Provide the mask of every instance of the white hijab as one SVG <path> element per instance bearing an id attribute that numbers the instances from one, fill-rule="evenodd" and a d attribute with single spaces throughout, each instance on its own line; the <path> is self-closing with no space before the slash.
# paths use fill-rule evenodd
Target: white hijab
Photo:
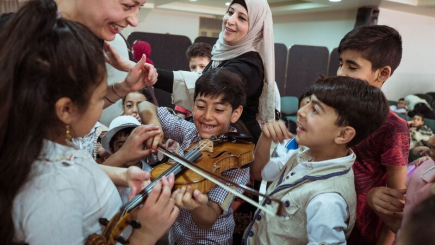
<path id="1" fill-rule="evenodd" d="M 422 103 L 426 104 L 428 108 L 431 108 L 427 101 L 415 95 L 409 95 L 404 98 L 405 102 L 408 106 L 408 108 L 410 111 L 414 110 L 415 105 Z"/>
<path id="2" fill-rule="evenodd" d="M 257 115 L 257 119 L 261 125 L 269 121 L 274 119 L 274 112 L 275 108 L 274 97 L 275 69 L 274 46 L 274 40 L 272 14 L 268 4 L 266 0 L 245 0 L 249 19 L 249 30 L 246 36 L 237 43 L 230 45 L 225 42 L 223 38 L 223 33 L 225 28 L 223 25 L 223 30 L 220 34 L 218 40 L 214 46 L 212 52 L 212 67 L 214 68 L 218 66 L 222 61 L 226 61 L 237 57 L 245 53 L 252 51 L 258 52 L 263 62 L 264 70 L 264 84 L 262 93 L 260 97 L 259 106 L 259 114 Z M 233 0 L 230 5 L 230 7 L 233 3 Z"/>

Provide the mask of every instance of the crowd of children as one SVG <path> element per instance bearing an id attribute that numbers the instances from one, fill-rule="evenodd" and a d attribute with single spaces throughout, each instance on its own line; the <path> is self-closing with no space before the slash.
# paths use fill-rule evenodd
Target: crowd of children
<path id="1" fill-rule="evenodd" d="M 400 64 L 402 57 L 402 42 L 400 34 L 393 28 L 386 26 L 367 26 L 356 28 L 345 35 L 339 44 L 340 66 L 335 77 L 321 77 L 300 95 L 296 134 L 291 134 L 281 120 L 263 121 L 251 129 L 253 111 L 265 116 L 271 113 L 259 111 L 261 91 L 271 87 L 270 74 L 262 73 L 274 66 L 260 63 L 272 60 L 264 53 L 259 54 L 250 49 L 240 56 L 232 53 L 229 43 L 256 37 L 265 29 L 251 29 L 255 18 L 258 27 L 272 28 L 266 17 L 257 19 L 262 10 L 266 15 L 270 10 L 265 0 L 232 0 L 223 22 L 234 27 L 236 21 L 244 31 L 242 36 L 232 37 L 227 30 L 214 48 L 204 43 L 194 43 L 186 52 L 190 69 L 198 75 L 192 96 L 192 108 L 175 107 L 177 115 L 166 108 L 157 106 L 152 87 L 144 87 L 156 82 L 155 69 L 141 53 L 152 51 L 148 43 L 137 41 L 134 47 L 136 63 L 120 62 L 111 46 L 103 45 L 95 36 L 108 40 L 109 34 L 64 18 L 53 0 L 34 0 L 25 5 L 19 12 L 1 21 L 0 46 L 0 94 L 3 98 L 0 139 L 0 202 L 1 212 L 0 244 L 84 244 L 91 233 L 101 234 L 105 228 L 101 218 L 111 219 L 120 207 L 151 182 L 149 173 L 163 158 L 157 154 L 157 145 L 165 141 L 177 144 L 172 150 L 183 156 L 191 145 L 230 132 L 241 132 L 239 123 L 244 117 L 246 132 L 254 135 L 256 146 L 253 161 L 249 167 L 225 170 L 221 175 L 240 185 L 246 185 L 252 178 L 268 181 L 267 196 L 259 203 L 264 207 L 253 213 L 242 239 L 233 240 L 236 225 L 232 204 L 236 196 L 220 186 L 214 186 L 207 194 L 189 187 L 173 190 L 175 176 L 164 177 L 155 183 L 149 196 L 134 216 L 138 223 L 128 236 L 130 244 L 155 244 L 163 236 L 168 236 L 169 244 L 395 244 L 429 244 L 433 236 L 428 228 L 434 221 L 430 211 L 434 206 L 435 137 L 423 118 L 435 118 L 431 106 L 416 95 L 408 95 L 390 108 L 381 88 Z M 112 121 L 108 128 L 98 122 L 103 108 L 122 98 L 123 113 Z M 124 82 L 108 86 L 105 60 L 116 67 L 132 67 Z M 233 65 L 254 72 L 242 62 L 261 67 L 255 91 L 250 91 L 246 83 L 246 71 L 235 74 Z M 409 149 L 424 157 L 407 169 Z M 406 114 L 413 117 L 408 123 L 397 114 Z M 238 58 L 227 61 L 223 50 Z M 243 58 L 246 53 L 255 57 L 254 61 Z M 271 155 L 272 142 L 278 144 Z M 272 217 L 268 211 L 281 214 Z M 226 67 L 225 62 L 236 63 Z"/>

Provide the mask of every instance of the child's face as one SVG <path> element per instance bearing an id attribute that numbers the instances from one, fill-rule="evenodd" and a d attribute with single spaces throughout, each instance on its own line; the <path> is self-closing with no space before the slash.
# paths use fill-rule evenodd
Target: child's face
<path id="1" fill-rule="evenodd" d="M 140 102 L 147 101 L 147 98 L 142 94 L 138 92 L 130 92 L 126 97 L 123 107 L 124 111 L 124 115 L 130 115 L 135 117 L 140 121 L 141 121 L 139 116 L 138 115 L 138 105 Z"/>
<path id="2" fill-rule="evenodd" d="M 72 120 L 70 124 L 70 131 L 73 138 L 80 137 L 87 135 L 100 117 L 101 116 L 104 104 L 104 98 L 106 94 L 107 82 L 103 81 L 93 92 L 89 101 L 89 104 L 86 110 L 82 113 L 79 111 L 77 111 L 78 114 Z"/>
<path id="3" fill-rule="evenodd" d="M 189 67 L 191 72 L 196 72 L 201 73 L 208 64 L 210 61 L 211 60 L 207 57 L 203 57 L 197 56 L 199 57 L 194 57 L 190 58 L 189 63 Z"/>
<path id="4" fill-rule="evenodd" d="M 337 72 L 337 76 L 346 76 L 359 79 L 366 80 L 370 85 L 375 87 L 380 88 L 385 80 L 379 80 L 379 70 L 374 72 L 372 70 L 372 63 L 366 59 L 362 57 L 361 52 L 352 50 L 344 50 L 340 55 L 340 65 Z"/>
<path id="5" fill-rule="evenodd" d="M 406 108 L 406 104 L 405 104 L 404 100 L 399 100 L 397 104 L 397 108 L 399 109 L 403 108 L 404 110 Z"/>
<path id="6" fill-rule="evenodd" d="M 240 106 L 234 110 L 231 105 L 227 102 L 223 102 L 221 96 L 214 98 L 207 96 L 198 95 L 195 100 L 192 112 L 195 125 L 202 139 L 208 139 L 212 136 L 218 136 L 228 132 L 230 123 L 235 123 L 239 118 L 244 107 Z"/>
<path id="7" fill-rule="evenodd" d="M 422 117 L 417 115 L 416 115 L 413 117 L 412 124 L 414 127 L 418 127 L 424 125 L 424 122 Z"/>
<path id="8" fill-rule="evenodd" d="M 298 115 L 297 126 L 297 133 L 296 137 L 298 144 L 306 146 L 313 150 L 321 149 L 323 152 L 326 145 L 327 146 L 334 145 L 336 137 L 340 134 L 342 127 L 337 126 L 336 123 L 338 116 L 334 108 L 330 107 L 318 100 L 316 96 L 312 95 L 309 103 L 305 106 L 299 109 L 297 115 Z"/>

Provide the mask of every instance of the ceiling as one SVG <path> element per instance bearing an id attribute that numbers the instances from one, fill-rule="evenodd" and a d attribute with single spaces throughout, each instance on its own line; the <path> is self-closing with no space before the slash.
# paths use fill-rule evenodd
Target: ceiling
<path id="1" fill-rule="evenodd" d="M 274 16 L 281 15 L 286 15 L 298 13 L 324 12 L 331 11 L 356 9 L 362 6 L 368 6 L 386 8 L 406 12 L 431 16 L 435 17 L 435 0 L 343 0 L 340 2 L 331 2 L 328 0 L 267 0 Z M 231 0 L 198 0 L 194 1 L 188 0 L 147 0 L 147 2 L 144 6 L 144 8 L 173 10 L 196 13 L 208 15 L 222 16 L 225 12 L 227 8 L 225 4 Z"/>

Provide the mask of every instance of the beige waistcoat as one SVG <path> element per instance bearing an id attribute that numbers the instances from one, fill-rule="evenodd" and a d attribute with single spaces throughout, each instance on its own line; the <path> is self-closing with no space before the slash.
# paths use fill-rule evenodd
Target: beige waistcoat
<path id="1" fill-rule="evenodd" d="M 356 196 L 354 184 L 354 176 L 352 167 L 355 157 L 353 157 L 351 162 L 345 163 L 339 163 L 325 167 L 313 168 L 308 173 L 300 174 L 296 173 L 290 179 L 286 178 L 290 172 L 298 163 L 307 159 L 306 150 L 301 149 L 291 157 L 281 172 L 279 176 L 269 187 L 267 191 L 271 197 L 278 199 L 285 203 L 285 212 L 288 219 L 280 219 L 266 214 L 260 210 L 257 210 L 251 223 L 245 232 L 243 239 L 243 244 L 271 244 L 276 245 L 287 244 L 296 245 L 308 243 L 307 226 L 307 219 L 306 208 L 310 201 L 317 195 L 324 193 L 337 193 L 341 195 L 347 204 L 348 212 L 350 217 L 346 222 L 349 226 L 345 229 L 346 239 L 350 234 L 355 222 L 356 200 Z M 261 205 L 275 213 L 278 209 L 278 203 L 266 200 Z"/>

